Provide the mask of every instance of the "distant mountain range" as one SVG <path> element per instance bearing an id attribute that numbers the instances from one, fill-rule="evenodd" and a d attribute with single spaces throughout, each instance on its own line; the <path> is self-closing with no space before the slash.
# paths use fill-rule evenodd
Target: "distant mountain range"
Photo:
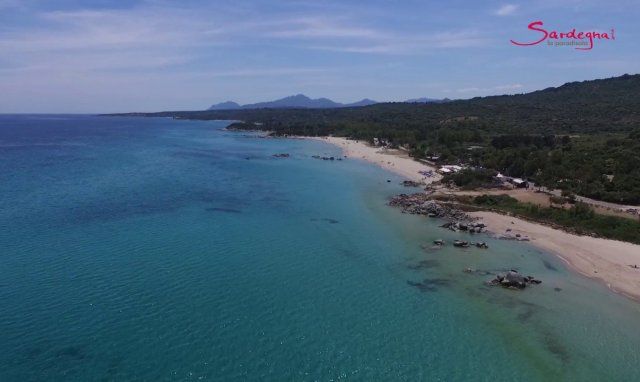
<path id="1" fill-rule="evenodd" d="M 372 105 L 379 102 L 366 98 L 356 102 L 346 104 L 333 101 L 327 98 L 321 98 L 313 99 L 301 94 L 295 95 L 272 101 L 241 105 L 232 101 L 228 101 L 212 105 L 206 110 L 228 110 L 249 109 L 280 108 L 314 108 L 318 109 L 327 108 L 334 108 L 357 107 Z M 410 103 L 440 103 L 450 101 L 447 99 L 418 98 L 404 101 Z"/>

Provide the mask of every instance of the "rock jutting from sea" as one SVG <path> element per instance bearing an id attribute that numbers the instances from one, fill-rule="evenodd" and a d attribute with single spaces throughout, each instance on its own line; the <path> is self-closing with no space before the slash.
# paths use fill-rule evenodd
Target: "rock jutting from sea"
<path id="1" fill-rule="evenodd" d="M 520 289 L 524 289 L 528 285 L 537 284 L 541 284 L 540 280 L 536 279 L 532 276 L 524 276 L 519 273 L 515 270 L 511 270 L 504 274 L 499 274 L 493 279 L 486 283 L 491 286 L 498 285 L 507 288 Z"/>
<path id="2" fill-rule="evenodd" d="M 394 197 L 390 200 L 389 205 L 401 208 L 402 212 L 411 214 L 424 215 L 434 218 L 442 218 L 450 220 L 441 227 L 456 231 L 466 231 L 470 233 L 481 233 L 486 225 L 477 222 L 477 219 L 470 216 L 463 211 L 448 204 L 439 202 L 430 198 L 430 196 L 424 193 L 416 193 L 412 194 L 401 194 Z"/>

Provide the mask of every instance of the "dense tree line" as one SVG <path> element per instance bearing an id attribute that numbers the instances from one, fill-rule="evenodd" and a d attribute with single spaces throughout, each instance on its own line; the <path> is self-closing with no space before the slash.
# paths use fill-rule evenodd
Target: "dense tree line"
<path id="1" fill-rule="evenodd" d="M 393 145 L 407 148 L 414 157 L 423 158 L 437 157 L 440 163 L 462 163 L 498 171 L 511 176 L 524 177 L 543 185 L 602 200 L 634 204 L 640 204 L 640 79 L 640 75 L 626 75 L 608 79 L 578 82 L 521 95 L 485 97 L 434 104 L 387 103 L 355 108 L 325 109 L 266 109 L 154 113 L 138 115 L 210 120 L 214 119 L 243 121 L 232 124 L 234 128 L 268 130 L 280 135 L 336 135 L 372 141 L 374 137 L 386 139 Z"/>

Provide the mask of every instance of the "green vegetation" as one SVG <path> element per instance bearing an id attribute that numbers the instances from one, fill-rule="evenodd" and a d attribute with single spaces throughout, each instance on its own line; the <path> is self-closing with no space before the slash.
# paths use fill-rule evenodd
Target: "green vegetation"
<path id="1" fill-rule="evenodd" d="M 625 75 L 617 78 L 571 83 L 522 95 L 485 97 L 434 104 L 387 103 L 355 108 L 325 109 L 267 109 L 153 113 L 140 115 L 209 120 L 216 119 L 244 121 L 232 124 L 234 128 L 268 130 L 280 135 L 336 135 L 372 141 L 374 137 L 386 139 L 394 145 L 406 147 L 415 158 L 438 156 L 441 163 L 465 163 L 473 166 L 492 169 L 510 176 L 528 178 L 538 184 L 597 199 L 619 203 L 640 204 L 640 85 L 640 75 Z M 470 187 L 479 183 L 464 174 L 458 181 Z"/>
<path id="2" fill-rule="evenodd" d="M 498 173 L 494 170 L 486 169 L 474 169 L 468 168 L 453 174 L 448 174 L 443 177 L 443 183 L 453 182 L 457 186 L 465 190 L 475 189 L 475 188 L 492 186 L 495 182 L 495 175 Z"/>
<path id="3" fill-rule="evenodd" d="M 601 237 L 640 244 L 640 221 L 620 217 L 599 215 L 594 212 L 589 206 L 583 203 L 577 203 L 568 209 L 543 207 L 533 204 L 520 202 L 507 195 L 483 195 L 471 198 L 470 204 L 511 213 L 532 220 L 549 224 L 556 224 L 582 235 L 594 234 Z"/>

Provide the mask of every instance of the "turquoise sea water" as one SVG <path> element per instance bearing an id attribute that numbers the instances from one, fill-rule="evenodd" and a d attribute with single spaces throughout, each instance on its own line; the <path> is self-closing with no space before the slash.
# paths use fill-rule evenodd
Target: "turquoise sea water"
<path id="1" fill-rule="evenodd" d="M 223 131 L 226 122 L 199 122 L 157 119 L 74 116 L 4 116 L 0 117 L 0 381 L 228 380 L 233 381 L 378 381 L 382 380 L 469 381 L 640 381 L 640 305 L 609 292 L 605 287 L 568 271 L 560 261 L 525 244 L 486 239 L 491 249 L 429 249 L 432 239 L 468 237 L 438 228 L 439 221 L 404 214 L 384 204 L 391 195 L 409 191 L 399 185 L 401 178 L 355 159 L 331 162 L 312 159 L 311 155 L 340 155 L 337 149 L 322 142 L 263 138 L 257 135 Z M 483 286 L 489 276 L 464 274 L 465 267 L 489 270 L 515 268 L 544 280 L 542 285 L 519 292 Z M 291 153 L 291 158 L 273 158 L 275 153 Z"/>

